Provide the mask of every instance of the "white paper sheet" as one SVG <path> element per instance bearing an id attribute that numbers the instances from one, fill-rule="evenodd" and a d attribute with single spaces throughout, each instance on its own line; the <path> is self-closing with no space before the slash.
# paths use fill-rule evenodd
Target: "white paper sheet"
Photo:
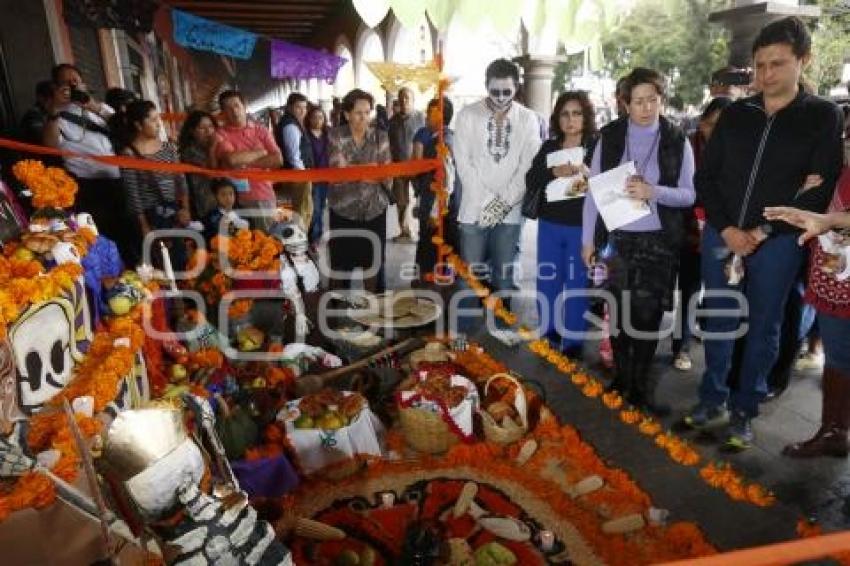
<path id="1" fill-rule="evenodd" d="M 546 202 L 555 202 L 572 199 L 583 198 L 586 194 L 587 185 L 585 183 L 585 190 L 581 191 L 575 191 L 574 188 L 578 182 L 583 180 L 583 175 L 576 175 L 569 177 L 560 177 L 555 179 L 548 184 L 546 188 Z"/>
<path id="2" fill-rule="evenodd" d="M 650 206 L 646 203 L 625 196 L 625 187 L 627 179 L 636 173 L 635 163 L 631 161 L 589 179 L 590 192 L 607 229 L 611 231 L 651 214 Z"/>
<path id="3" fill-rule="evenodd" d="M 580 146 L 579 147 L 564 149 L 549 153 L 547 156 L 547 168 L 551 168 L 556 166 L 569 164 L 578 165 L 582 164 L 585 156 L 585 149 Z"/>

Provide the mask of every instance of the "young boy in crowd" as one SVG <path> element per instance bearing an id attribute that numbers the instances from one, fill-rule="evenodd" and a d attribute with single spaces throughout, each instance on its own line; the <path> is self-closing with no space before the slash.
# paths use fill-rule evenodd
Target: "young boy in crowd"
<path id="1" fill-rule="evenodd" d="M 249 228 L 249 223 L 240 217 L 235 210 L 236 202 L 236 189 L 232 181 L 222 178 L 213 180 L 210 189 L 214 194 L 217 205 L 203 220 L 204 229 L 203 231 L 205 239 L 209 242 L 214 237 L 220 233 L 220 228 L 223 221 L 227 224 L 227 234 L 232 235 L 240 229 Z"/>

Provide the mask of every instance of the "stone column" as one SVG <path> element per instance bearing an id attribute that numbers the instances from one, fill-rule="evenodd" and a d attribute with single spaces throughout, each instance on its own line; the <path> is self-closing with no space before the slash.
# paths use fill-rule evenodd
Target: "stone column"
<path id="1" fill-rule="evenodd" d="M 751 66 L 751 55 L 752 43 L 762 27 L 776 20 L 793 15 L 803 18 L 817 18 L 820 14 L 820 7 L 812 5 L 798 5 L 797 0 L 775 0 L 768 2 L 759 2 L 752 0 L 736 0 L 732 8 L 710 13 L 709 22 L 719 23 L 728 29 L 731 33 L 731 38 L 729 44 L 729 65 L 739 68 L 746 68 Z"/>
<path id="2" fill-rule="evenodd" d="M 514 60 L 524 68 L 523 85 L 526 106 L 544 116 L 550 116 L 552 109 L 552 83 L 555 75 L 554 71 L 557 64 L 564 59 L 560 57 L 546 57 L 525 55 Z"/>
<path id="3" fill-rule="evenodd" d="M 319 104 L 329 118 L 332 107 L 332 103 L 333 89 L 332 85 L 328 84 L 326 80 L 322 79 L 318 79 L 318 100 Z"/>

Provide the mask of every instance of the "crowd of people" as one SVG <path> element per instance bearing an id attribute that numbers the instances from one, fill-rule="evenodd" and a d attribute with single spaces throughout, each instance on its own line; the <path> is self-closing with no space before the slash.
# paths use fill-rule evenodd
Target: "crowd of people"
<path id="1" fill-rule="evenodd" d="M 635 68 L 617 83 L 620 116 L 599 129 L 588 93 L 570 90 L 557 97 L 548 125 L 516 99 L 521 84 L 517 65 L 501 58 L 485 70 L 486 97 L 454 113 L 449 98 L 429 100 L 425 113 L 416 110 L 413 90 L 402 88 L 391 116 L 364 90 L 354 89 L 335 104 L 330 116 L 301 93 L 292 93 L 270 128 L 250 119 L 241 93 L 231 89 L 218 95 L 219 115 L 197 110 L 188 114 L 176 141 L 166 139 L 154 104 L 113 88 L 101 103 L 88 93 L 79 68 L 63 63 L 37 89 L 38 106 L 24 118 L 24 139 L 77 153 L 127 156 L 164 163 L 182 163 L 223 170 L 334 168 L 443 157 L 451 196 L 445 239 L 495 292 L 516 290 L 513 272 L 524 218 L 537 220 L 537 285 L 542 333 L 571 358 L 584 356 L 590 311 L 598 314 L 610 336 L 611 386 L 633 405 L 660 416 L 670 412 L 655 399 L 659 373 L 652 371 L 664 312 L 677 309 L 682 331 L 673 341 L 675 368 L 689 370 L 697 300 L 715 315 L 698 318 L 707 360 L 696 407 L 682 419 L 698 429 L 729 421 L 727 444 L 742 449 L 751 445 L 760 404 L 787 385 L 790 368 L 814 317 L 804 315 L 802 285 L 815 309 L 825 354 L 823 426 L 814 439 L 787 448 L 789 456 L 846 455 L 850 410 L 850 288 L 828 271 L 823 248 L 800 244 L 827 231 L 850 228 L 850 174 L 841 175 L 846 121 L 839 107 L 807 90 L 802 72 L 811 60 L 811 40 L 803 23 L 792 16 L 762 28 L 753 46 L 754 78 L 724 69 L 712 79 L 712 95 L 691 136 L 664 116 L 667 80 L 655 69 Z M 116 242 L 126 265 L 138 265 L 143 238 L 158 229 L 198 227 L 209 240 L 226 224 L 272 231 L 280 202 L 287 201 L 315 247 L 329 229 L 328 254 L 334 273 L 363 269 L 366 290 L 383 290 L 388 212 L 396 204 L 402 240 L 415 239 L 419 278 L 439 267 L 432 241 L 436 213 L 433 175 L 327 183 L 284 183 L 125 169 L 71 156 L 63 164 L 79 183 L 78 209 L 91 213 L 102 233 Z M 609 230 L 586 181 L 630 162 L 635 166 L 621 194 L 643 212 L 639 219 Z M 551 185 L 562 179 L 584 188 L 570 198 L 552 198 Z M 610 294 L 606 305 L 584 291 L 595 286 Z M 184 264 L 187 251 L 171 241 L 175 263 Z M 440 137 L 452 151 L 447 157 L 437 152 Z M 350 231 L 374 235 L 368 246 Z M 332 277 L 331 285 L 346 286 L 349 279 Z M 410 218 L 418 219 L 418 235 L 410 228 Z M 736 333 L 745 317 L 746 332 Z"/>

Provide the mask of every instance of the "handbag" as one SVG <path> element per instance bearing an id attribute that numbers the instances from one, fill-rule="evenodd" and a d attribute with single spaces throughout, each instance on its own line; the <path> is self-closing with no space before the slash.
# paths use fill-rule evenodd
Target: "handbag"
<path id="1" fill-rule="evenodd" d="M 537 219 L 542 205 L 544 192 L 544 187 L 538 185 L 538 186 L 527 187 L 522 201 L 521 210 L 523 216 L 529 219 Z"/>

